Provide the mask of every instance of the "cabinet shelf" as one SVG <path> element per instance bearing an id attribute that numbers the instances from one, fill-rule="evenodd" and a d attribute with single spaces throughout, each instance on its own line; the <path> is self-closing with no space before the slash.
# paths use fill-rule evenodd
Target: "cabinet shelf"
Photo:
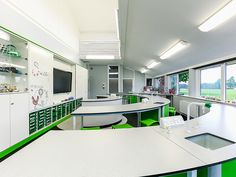
<path id="1" fill-rule="evenodd" d="M 0 54 L 0 58 L 7 59 L 12 59 L 19 60 L 23 60 L 27 61 L 29 59 L 26 57 L 21 57 L 23 56 L 18 57 L 5 55 L 1 53 Z"/>
<path id="2" fill-rule="evenodd" d="M 10 72 L 0 71 L 0 75 L 4 75 L 2 74 L 7 75 L 21 76 L 26 76 L 29 74 L 27 73 L 16 73 Z"/>

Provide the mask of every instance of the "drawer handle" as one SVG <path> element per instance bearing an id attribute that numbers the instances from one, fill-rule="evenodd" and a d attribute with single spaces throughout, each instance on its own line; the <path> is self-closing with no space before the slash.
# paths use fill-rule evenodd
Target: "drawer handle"
<path id="1" fill-rule="evenodd" d="M 11 105 L 14 105 L 14 103 L 11 103 Z"/>

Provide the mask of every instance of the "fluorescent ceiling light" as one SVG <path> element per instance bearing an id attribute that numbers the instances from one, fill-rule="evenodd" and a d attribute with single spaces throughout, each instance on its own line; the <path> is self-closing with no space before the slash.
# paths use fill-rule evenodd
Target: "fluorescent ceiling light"
<path id="1" fill-rule="evenodd" d="M 197 28 L 203 32 L 207 32 L 211 30 L 224 22 L 232 17 L 236 14 L 236 0 L 233 0 L 230 2 L 225 6 L 213 15 Z"/>
<path id="2" fill-rule="evenodd" d="M 160 63 L 161 62 L 154 62 L 156 61 L 152 62 L 151 64 L 147 65 L 147 68 L 150 69 L 154 67 Z"/>
<path id="3" fill-rule="evenodd" d="M 115 59 L 115 56 L 113 55 L 86 55 L 86 57 L 84 58 L 89 59 L 102 59 L 100 60 L 105 59 Z"/>
<path id="4" fill-rule="evenodd" d="M 148 70 L 144 68 L 143 68 L 139 71 L 142 73 L 146 73 Z"/>
<path id="5" fill-rule="evenodd" d="M 119 29 L 119 9 L 116 9 L 115 13 L 116 21 L 116 28 L 117 36 L 117 40 L 120 40 Z"/>
<path id="6" fill-rule="evenodd" d="M 161 54 L 160 58 L 162 59 L 166 59 L 173 55 L 174 54 L 182 50 L 188 46 L 190 44 L 184 41 L 180 41 L 177 43 L 162 54 Z"/>
<path id="7" fill-rule="evenodd" d="M 4 40 L 9 41 L 10 39 L 10 35 L 7 33 L 1 30 L 0 31 L 0 38 Z"/>
<path id="8" fill-rule="evenodd" d="M 13 64 L 4 62 L 0 62 L 0 65 L 3 67 L 14 67 L 22 69 L 23 69 L 27 68 L 24 66 Z"/>

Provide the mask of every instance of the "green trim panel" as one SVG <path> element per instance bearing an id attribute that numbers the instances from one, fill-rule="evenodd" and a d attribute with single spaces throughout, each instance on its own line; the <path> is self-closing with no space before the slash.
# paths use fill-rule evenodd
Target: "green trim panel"
<path id="1" fill-rule="evenodd" d="M 48 131 L 57 125 L 70 118 L 71 118 L 71 115 L 67 115 L 69 116 L 66 116 L 54 123 L 53 123 L 47 127 L 44 128 L 33 134 L 27 138 L 8 148 L 1 152 L 0 153 L 0 158 L 4 158 L 3 157 L 18 149 L 22 146 L 35 139 Z"/>
<path id="2" fill-rule="evenodd" d="M 167 117 L 169 116 L 169 105 L 165 105 L 164 108 L 164 116 Z"/>
<path id="3" fill-rule="evenodd" d="M 187 177 L 187 173 L 186 172 L 184 173 L 180 173 L 166 176 L 163 177 Z"/>

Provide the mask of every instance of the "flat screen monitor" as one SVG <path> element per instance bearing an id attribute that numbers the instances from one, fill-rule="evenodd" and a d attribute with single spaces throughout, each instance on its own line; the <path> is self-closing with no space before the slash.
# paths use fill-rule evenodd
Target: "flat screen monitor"
<path id="1" fill-rule="evenodd" d="M 72 80 L 72 73 L 70 72 L 65 71 L 54 68 L 53 71 L 53 92 L 56 93 L 64 93 L 71 92 Z"/>

